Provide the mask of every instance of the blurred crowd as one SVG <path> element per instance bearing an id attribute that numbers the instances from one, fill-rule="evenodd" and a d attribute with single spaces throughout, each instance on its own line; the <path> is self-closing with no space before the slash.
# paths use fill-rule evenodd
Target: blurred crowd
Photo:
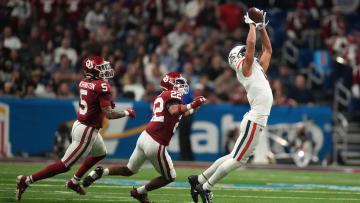
<path id="1" fill-rule="evenodd" d="M 354 79 L 351 85 L 359 85 L 360 37 L 359 32 L 348 32 L 347 28 L 353 26 L 347 24 L 340 10 L 329 1 L 321 0 L 287 1 L 271 1 L 261 0 L 249 1 L 221 0 L 38 0 L 0 0 L 0 88 L 0 96 L 31 98 L 75 98 L 77 94 L 77 85 L 83 76 L 81 63 L 84 58 L 94 55 L 100 55 L 110 62 L 115 71 L 115 77 L 111 80 L 113 99 L 130 99 L 152 101 L 161 89 L 159 85 L 161 79 L 166 72 L 178 71 L 187 79 L 191 87 L 190 96 L 205 95 L 211 103 L 248 104 L 245 90 L 238 82 L 234 73 L 227 63 L 227 56 L 233 45 L 245 42 L 248 28 L 242 19 L 248 7 L 257 6 L 266 10 L 270 21 L 269 25 L 282 22 L 280 30 L 270 32 L 271 38 L 279 41 L 275 47 L 269 74 L 269 79 L 273 88 L 275 105 L 287 105 L 312 104 L 317 101 L 307 85 L 307 76 L 298 65 L 282 60 L 281 46 L 288 41 L 298 48 L 319 49 L 327 49 L 332 55 L 341 57 L 350 67 Z M 279 12 L 285 14 L 279 21 L 271 17 Z M 283 36 L 275 36 L 279 33 L 287 33 Z"/>

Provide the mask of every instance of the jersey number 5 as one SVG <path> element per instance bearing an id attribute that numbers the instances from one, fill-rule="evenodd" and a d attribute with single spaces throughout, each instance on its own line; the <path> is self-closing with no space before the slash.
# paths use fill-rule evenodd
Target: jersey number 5
<path id="1" fill-rule="evenodd" d="M 86 95 L 87 95 L 87 90 L 83 89 L 80 89 L 80 104 L 79 113 L 80 115 L 84 115 L 86 114 L 88 109 L 87 102 L 84 100 L 83 96 Z"/>

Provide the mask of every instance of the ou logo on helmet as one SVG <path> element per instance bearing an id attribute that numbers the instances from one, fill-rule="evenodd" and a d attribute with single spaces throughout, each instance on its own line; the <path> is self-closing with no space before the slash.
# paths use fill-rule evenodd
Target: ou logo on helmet
<path id="1" fill-rule="evenodd" d="M 92 69 L 94 65 L 93 66 L 93 61 L 92 61 L 88 59 L 85 64 L 88 69 Z"/>
<path id="2" fill-rule="evenodd" d="M 169 80 L 168 75 L 165 75 L 165 77 L 163 79 L 164 82 L 168 82 Z"/>

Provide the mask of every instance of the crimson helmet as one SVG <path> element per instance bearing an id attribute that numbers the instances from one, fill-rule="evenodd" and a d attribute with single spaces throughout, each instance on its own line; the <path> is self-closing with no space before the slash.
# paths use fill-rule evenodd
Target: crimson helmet
<path id="1" fill-rule="evenodd" d="M 161 87 L 165 90 L 176 90 L 183 94 L 187 94 L 189 91 L 189 87 L 185 78 L 182 77 L 180 73 L 176 72 L 171 72 L 167 74 L 166 74 L 161 81 Z"/>
<path id="2" fill-rule="evenodd" d="M 114 71 L 111 67 L 109 62 L 104 60 L 105 59 L 99 56 L 91 56 L 93 57 L 86 58 L 83 62 L 82 67 L 85 72 L 87 78 L 91 78 L 104 79 L 112 78 L 114 75 Z"/>

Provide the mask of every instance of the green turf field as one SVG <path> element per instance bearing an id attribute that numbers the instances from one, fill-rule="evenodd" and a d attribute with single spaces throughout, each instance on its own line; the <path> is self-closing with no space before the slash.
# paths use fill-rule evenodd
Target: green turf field
<path id="1" fill-rule="evenodd" d="M 360 202 L 360 175 L 347 173 L 310 172 L 306 171 L 248 170 L 240 170 L 231 173 L 220 182 L 221 184 L 213 190 L 214 195 L 213 202 L 219 203 L 252 202 L 272 202 L 276 203 L 289 202 Z M 128 178 L 120 177 L 108 176 L 101 182 L 93 184 L 91 187 L 86 189 L 87 193 L 85 196 L 80 196 L 69 190 L 64 187 L 65 180 L 71 177 L 79 166 L 74 166 L 71 171 L 57 176 L 47 180 L 40 181 L 30 186 L 23 195 L 21 202 L 31 203 L 72 202 L 78 203 L 83 202 L 136 202 L 129 195 L 129 191 L 133 188 L 132 184 L 138 184 L 158 175 L 153 168 L 144 168 L 138 174 Z M 31 174 L 43 168 L 46 164 L 18 164 L 0 163 L 1 168 L 0 175 L 0 202 L 15 202 L 15 187 L 16 189 L 15 177 L 20 174 L 27 175 Z M 189 192 L 189 188 L 186 184 L 187 176 L 193 174 L 197 174 L 203 169 L 192 169 L 178 168 L 176 183 L 172 186 L 166 187 L 149 193 L 149 198 L 155 202 L 192 202 Z"/>

